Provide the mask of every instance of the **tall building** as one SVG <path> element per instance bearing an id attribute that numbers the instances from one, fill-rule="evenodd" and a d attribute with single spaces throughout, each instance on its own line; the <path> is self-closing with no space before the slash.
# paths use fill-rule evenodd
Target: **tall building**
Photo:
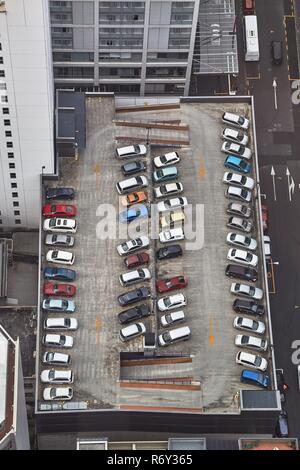
<path id="1" fill-rule="evenodd" d="M 49 27 L 48 0 L 11 0 L 0 2 L 0 158 L 1 170 L 0 193 L 0 227 L 20 227 L 33 228 L 38 226 L 40 210 L 40 174 L 54 171 L 53 108 L 53 81 L 51 51 L 51 43 Z"/>
<path id="2" fill-rule="evenodd" d="M 188 95 L 200 1 L 174 0 L 114 1 L 92 0 L 50 1 L 50 11 L 55 85 L 71 85 L 104 92 L 141 95 L 155 95 L 166 94 Z"/>
<path id="3" fill-rule="evenodd" d="M 20 345 L 18 340 L 14 341 L 0 325 L 0 450 L 27 450 L 30 448 L 29 441 L 28 424 L 27 419 L 23 378 L 20 353 Z"/>

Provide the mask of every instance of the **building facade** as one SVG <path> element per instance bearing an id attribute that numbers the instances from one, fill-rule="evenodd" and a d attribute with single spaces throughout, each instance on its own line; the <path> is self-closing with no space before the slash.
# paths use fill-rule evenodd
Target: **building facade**
<path id="1" fill-rule="evenodd" d="M 40 209 L 40 175 L 43 171 L 50 173 L 54 171 L 53 106 L 53 81 L 49 19 L 49 9 L 48 0 L 11 0 L 0 2 L 0 157 L 1 171 L 0 194 L 0 227 L 19 228 L 37 228 L 39 223 Z"/>
<path id="2" fill-rule="evenodd" d="M 50 12 L 55 84 L 61 87 L 65 85 L 105 92 L 114 92 L 119 94 L 150 95 L 188 95 L 200 0 L 189 1 L 165 0 L 124 1 L 86 0 L 54 1 L 50 0 Z"/>

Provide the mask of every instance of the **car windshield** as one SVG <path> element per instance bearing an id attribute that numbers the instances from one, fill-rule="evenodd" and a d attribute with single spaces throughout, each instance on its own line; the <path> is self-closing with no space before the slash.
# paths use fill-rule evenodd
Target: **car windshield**
<path id="1" fill-rule="evenodd" d="M 168 324 L 170 324 L 172 320 L 171 314 L 169 313 L 165 315 L 165 319 Z"/>
<path id="2" fill-rule="evenodd" d="M 241 176 L 241 183 L 244 184 L 246 183 L 247 179 L 245 176 Z"/>
<path id="3" fill-rule="evenodd" d="M 56 390 L 55 389 L 51 389 L 50 393 L 50 397 L 53 399 L 56 398 Z"/>
<path id="4" fill-rule="evenodd" d="M 238 119 L 238 123 L 241 125 L 245 124 L 244 123 L 244 118 L 240 117 Z"/>
<path id="5" fill-rule="evenodd" d="M 166 307 L 168 307 L 172 305 L 172 304 L 169 297 L 168 297 L 164 299 L 163 302 Z"/>
<path id="6" fill-rule="evenodd" d="M 247 246 L 249 246 L 251 242 L 251 239 L 249 237 L 245 237 L 244 240 L 244 244 Z"/>
<path id="7" fill-rule="evenodd" d="M 259 325 L 259 324 L 255 319 L 252 324 L 253 325 L 253 329 L 256 330 L 258 329 Z"/>
<path id="8" fill-rule="evenodd" d="M 171 342 L 171 337 L 169 333 L 170 332 L 166 332 L 162 334 L 162 337 L 165 343 Z"/>
<path id="9" fill-rule="evenodd" d="M 242 141 L 243 139 L 243 133 L 242 132 L 238 132 L 236 136 L 237 140 Z"/>
<path id="10" fill-rule="evenodd" d="M 140 153 L 140 147 L 138 145 L 134 145 L 133 147 L 135 152 L 138 153 Z"/>
<path id="11" fill-rule="evenodd" d="M 49 373 L 49 379 L 52 380 L 54 379 L 55 375 L 55 371 L 53 370 L 52 369 Z"/>
<path id="12" fill-rule="evenodd" d="M 165 186 L 161 186 L 160 188 L 160 192 L 163 194 L 167 193 L 167 190 Z"/>
<path id="13" fill-rule="evenodd" d="M 64 345 L 66 342 L 66 337 L 63 335 L 61 335 L 59 341 L 60 345 Z"/>
<path id="14" fill-rule="evenodd" d="M 55 259 L 58 258 L 58 251 L 53 251 L 52 257 Z"/>
<path id="15" fill-rule="evenodd" d="M 159 178 L 163 176 L 164 174 L 165 173 L 161 170 L 158 170 L 157 173 L 157 177 L 159 177 Z"/>
<path id="16" fill-rule="evenodd" d="M 261 365 L 262 359 L 261 357 L 257 356 L 256 355 L 255 360 L 254 362 L 255 366 L 259 367 Z"/>
<path id="17" fill-rule="evenodd" d="M 251 262 L 253 258 L 252 254 L 251 253 L 247 253 L 246 260 L 247 262 Z"/>
<path id="18" fill-rule="evenodd" d="M 251 296 L 255 294 L 255 288 L 252 286 L 250 286 L 249 291 L 249 293 Z"/>
<path id="19" fill-rule="evenodd" d="M 56 225 L 56 219 L 54 218 L 55 219 L 51 219 L 49 223 L 49 226 L 52 227 Z"/>
<path id="20" fill-rule="evenodd" d="M 160 157 L 162 163 L 166 163 L 168 160 L 165 155 L 164 155 Z"/>
<path id="21" fill-rule="evenodd" d="M 248 342 L 248 337 L 246 336 L 242 336 L 241 343 L 242 344 L 247 344 Z"/>

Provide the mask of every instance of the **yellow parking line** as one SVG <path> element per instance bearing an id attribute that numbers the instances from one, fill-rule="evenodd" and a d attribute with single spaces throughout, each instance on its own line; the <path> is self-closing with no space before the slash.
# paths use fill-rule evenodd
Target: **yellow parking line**
<path id="1" fill-rule="evenodd" d="M 100 332 L 101 322 L 100 318 L 97 317 L 95 322 L 96 336 L 96 344 L 99 344 L 100 335 L 99 334 Z"/>
<path id="2" fill-rule="evenodd" d="M 199 173 L 200 177 L 203 178 L 205 177 L 205 169 L 203 163 L 204 162 L 200 162 L 200 166 Z"/>
<path id="3" fill-rule="evenodd" d="M 268 292 L 271 294 L 276 294 L 276 292 L 275 278 L 273 262 L 272 258 L 270 258 L 271 270 L 270 276 L 272 279 L 272 289 L 274 290 Z"/>
<path id="4" fill-rule="evenodd" d="M 210 329 L 209 340 L 210 346 L 211 348 L 214 344 L 214 340 L 215 340 L 213 333 L 213 323 L 211 318 L 210 321 Z"/>
<path id="5" fill-rule="evenodd" d="M 95 171 L 96 179 L 96 189 L 98 192 L 99 188 L 99 181 L 100 169 L 100 165 L 97 163 L 95 166 L 94 173 Z"/>

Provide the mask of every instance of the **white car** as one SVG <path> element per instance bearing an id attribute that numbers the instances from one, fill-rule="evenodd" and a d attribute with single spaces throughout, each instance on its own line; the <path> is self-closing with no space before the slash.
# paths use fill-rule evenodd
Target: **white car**
<path id="1" fill-rule="evenodd" d="M 74 236 L 72 236 L 64 234 L 47 234 L 45 238 L 45 245 L 52 246 L 56 246 L 73 247 L 75 242 L 75 240 Z"/>
<path id="2" fill-rule="evenodd" d="M 271 255 L 271 246 L 270 237 L 265 235 L 263 237 L 264 245 L 265 257 L 270 257 Z"/>
<path id="3" fill-rule="evenodd" d="M 263 322 L 247 318 L 248 317 L 242 317 L 236 316 L 233 322 L 233 324 L 234 328 L 263 335 L 265 332 L 265 325 Z"/>
<path id="4" fill-rule="evenodd" d="M 54 365 L 61 367 L 65 367 L 70 365 L 71 363 L 71 356 L 68 354 L 48 351 L 44 353 L 42 360 L 43 363 L 49 365 L 53 366 Z"/>
<path id="5" fill-rule="evenodd" d="M 56 334 L 47 334 L 43 336 L 42 340 L 42 344 L 54 348 L 72 348 L 73 346 L 73 337 L 71 336 Z"/>
<path id="6" fill-rule="evenodd" d="M 232 283 L 231 285 L 231 289 L 230 289 L 232 294 L 237 295 L 245 296 L 254 300 L 261 300 L 263 297 L 263 290 L 259 288 L 245 284 L 237 283 Z"/>
<path id="7" fill-rule="evenodd" d="M 249 220 L 243 219 L 239 217 L 230 217 L 227 223 L 227 227 L 234 229 L 240 230 L 244 232 L 249 233 L 252 229 L 253 225 L 252 224 Z"/>
<path id="8" fill-rule="evenodd" d="M 179 310 L 181 311 L 172 312 L 165 314 L 160 318 L 160 322 L 163 327 L 167 327 L 172 325 L 176 323 L 180 323 L 184 321 L 185 321 L 185 316 L 183 310 Z"/>
<path id="9" fill-rule="evenodd" d="M 138 144 L 134 145 L 117 148 L 116 151 L 116 156 L 121 159 L 134 157 L 146 155 L 147 151 L 147 149 L 145 145 L 141 144 Z"/>
<path id="10" fill-rule="evenodd" d="M 255 185 L 255 181 L 251 178 L 244 175 L 239 174 L 231 172 L 225 172 L 223 178 L 223 183 L 227 184 L 241 187 L 246 189 L 251 190 L 253 189 Z"/>
<path id="11" fill-rule="evenodd" d="M 159 235 L 159 239 L 161 243 L 165 243 L 182 240 L 186 237 L 182 228 L 175 228 L 169 230 L 160 232 Z"/>
<path id="12" fill-rule="evenodd" d="M 130 254 L 140 249 L 148 247 L 150 243 L 149 238 L 145 236 L 142 236 L 135 239 L 129 240 L 117 246 L 117 250 L 119 254 L 119 255 L 123 256 L 124 255 Z"/>
<path id="13" fill-rule="evenodd" d="M 157 204 L 157 208 L 159 212 L 169 211 L 174 209 L 181 208 L 182 208 L 188 205 L 188 200 L 184 197 L 178 197 L 176 198 L 168 199 L 160 202 Z"/>
<path id="14" fill-rule="evenodd" d="M 268 347 L 268 342 L 266 339 L 260 338 L 254 336 L 242 335 L 236 335 L 235 340 L 235 346 L 251 349 L 258 351 L 266 351 Z"/>
<path id="15" fill-rule="evenodd" d="M 249 128 L 250 123 L 248 119 L 242 116 L 228 112 L 224 112 L 222 116 L 222 121 L 227 124 L 246 130 Z"/>
<path id="16" fill-rule="evenodd" d="M 229 186 L 225 191 L 225 197 L 229 198 L 230 199 L 234 199 L 243 202 L 250 202 L 252 198 L 252 192 L 244 188 L 242 188 L 235 186 Z"/>
<path id="17" fill-rule="evenodd" d="M 239 130 L 230 128 L 226 128 L 223 130 L 222 137 L 224 139 L 245 146 L 248 144 L 249 139 L 247 135 L 243 132 Z"/>
<path id="18" fill-rule="evenodd" d="M 51 383 L 58 384 L 73 383 L 74 379 L 74 375 L 72 370 L 64 370 L 46 369 L 48 370 L 43 370 L 40 375 L 40 379 L 42 383 Z"/>
<path id="19" fill-rule="evenodd" d="M 66 330 L 73 331 L 78 329 L 78 321 L 76 318 L 70 317 L 60 317 L 58 318 L 46 318 L 44 321 L 44 329 L 49 330 Z"/>
<path id="20" fill-rule="evenodd" d="M 252 267 L 256 267 L 258 263 L 258 256 L 245 250 L 235 249 L 236 248 L 232 248 L 228 250 L 227 258 L 228 260 L 236 262 L 240 264 L 247 265 Z"/>
<path id="21" fill-rule="evenodd" d="M 159 168 L 175 164 L 179 162 L 180 160 L 180 158 L 177 152 L 173 151 L 175 152 L 170 152 L 165 154 L 165 155 L 155 157 L 154 160 L 154 165 L 158 168 Z"/>
<path id="22" fill-rule="evenodd" d="M 178 182 L 173 182 L 175 183 L 167 183 L 160 186 L 156 188 L 154 188 L 154 193 L 156 198 L 159 198 L 174 195 L 183 192 L 183 186 L 182 184 Z"/>
<path id="23" fill-rule="evenodd" d="M 182 307 L 187 305 L 187 300 L 186 298 L 183 294 L 179 293 L 181 294 L 176 294 L 159 299 L 157 303 L 158 309 L 161 311 L 165 311 L 174 309 L 180 307 Z"/>
<path id="24" fill-rule="evenodd" d="M 48 387 L 44 389 L 43 394 L 43 399 L 52 401 L 53 400 L 61 400 L 59 401 L 71 400 L 73 397 L 73 389 L 70 387 Z"/>
<path id="25" fill-rule="evenodd" d="M 230 154 L 236 155 L 248 160 L 250 160 L 252 156 L 252 154 L 250 148 L 244 146 L 237 143 L 225 141 L 222 145 L 221 147 L 221 151 L 225 153 Z"/>
<path id="26" fill-rule="evenodd" d="M 75 219 L 57 218 L 48 218 L 50 219 L 45 219 L 43 227 L 44 232 L 45 231 L 55 232 L 72 233 L 76 233 L 77 229 L 77 223 Z"/>
<path id="27" fill-rule="evenodd" d="M 73 265 L 75 260 L 75 254 L 72 252 L 65 251 L 61 250 L 49 250 L 46 255 L 46 260 L 53 263 L 67 265 Z"/>
<path id="28" fill-rule="evenodd" d="M 253 251 L 257 249 L 257 241 L 254 239 L 244 235 L 232 232 L 229 232 L 226 238 L 226 242 L 229 244 L 233 245 Z"/>
<path id="29" fill-rule="evenodd" d="M 235 215 L 239 217 L 244 217 L 248 219 L 249 218 L 252 216 L 252 209 L 248 206 L 247 205 L 236 202 L 230 202 L 226 210 L 227 213 Z"/>
<path id="30" fill-rule="evenodd" d="M 141 335 L 145 334 L 146 330 L 145 326 L 143 323 L 139 322 L 125 327 L 121 329 L 119 334 L 120 338 L 123 342 L 128 341 Z"/>
<path id="31" fill-rule="evenodd" d="M 236 363 L 240 365 L 248 367 L 253 368 L 262 372 L 266 371 L 268 364 L 267 360 L 261 356 L 248 353 L 241 351 L 239 351 L 236 356 Z"/>

